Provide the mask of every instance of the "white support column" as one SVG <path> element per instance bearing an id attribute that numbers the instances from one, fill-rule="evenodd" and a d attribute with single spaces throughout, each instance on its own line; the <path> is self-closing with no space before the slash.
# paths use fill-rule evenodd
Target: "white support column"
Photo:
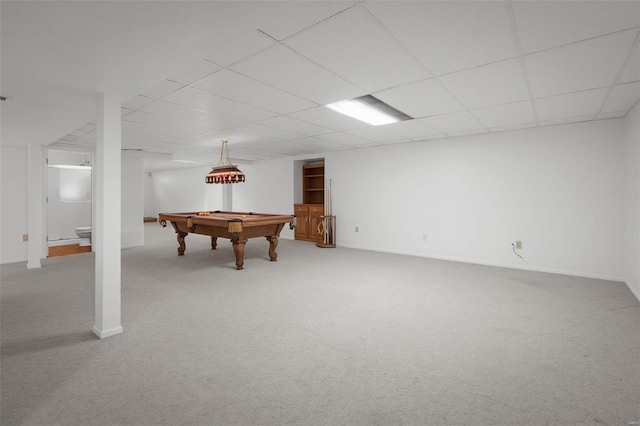
<path id="1" fill-rule="evenodd" d="M 92 331 L 99 337 L 104 338 L 122 333 L 121 318 L 121 102 L 116 96 L 103 93 L 98 103 L 96 161 L 96 214 L 96 222 L 93 228 L 93 242 L 96 246 L 95 274 L 95 323 Z"/>
<path id="2" fill-rule="evenodd" d="M 43 152 L 43 147 L 39 145 L 31 144 L 28 149 L 29 157 L 28 162 L 29 166 L 28 191 L 28 220 L 27 269 L 40 268 L 43 250 L 44 229 L 43 222 L 44 211 L 43 198 L 43 170 L 45 166 Z"/>
<path id="3" fill-rule="evenodd" d="M 222 184 L 222 198 L 223 196 L 222 205 L 222 211 L 233 211 L 233 184 Z"/>

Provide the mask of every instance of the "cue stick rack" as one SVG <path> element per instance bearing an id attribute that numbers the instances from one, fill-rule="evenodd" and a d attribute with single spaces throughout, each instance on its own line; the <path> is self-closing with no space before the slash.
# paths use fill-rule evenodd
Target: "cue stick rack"
<path id="1" fill-rule="evenodd" d="M 318 247 L 327 248 L 331 248 L 336 247 L 335 239 L 336 237 L 336 218 L 332 215 L 331 186 L 331 178 L 325 181 L 324 208 L 324 216 L 321 216 L 317 228 L 318 240 L 316 244 Z"/>

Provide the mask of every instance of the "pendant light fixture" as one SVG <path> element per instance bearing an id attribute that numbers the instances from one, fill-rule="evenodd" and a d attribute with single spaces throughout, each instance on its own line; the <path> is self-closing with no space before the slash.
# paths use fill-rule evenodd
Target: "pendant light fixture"
<path id="1" fill-rule="evenodd" d="M 232 164 L 228 152 L 228 140 L 222 140 L 222 144 L 219 162 L 206 177 L 206 184 L 230 184 L 234 183 L 245 182 L 245 176 L 243 172 L 239 170 L 237 166 Z"/>

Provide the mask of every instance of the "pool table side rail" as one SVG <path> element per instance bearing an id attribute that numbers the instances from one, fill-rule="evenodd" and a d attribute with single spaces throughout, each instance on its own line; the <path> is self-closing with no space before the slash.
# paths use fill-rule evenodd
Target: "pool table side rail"
<path id="1" fill-rule="evenodd" d="M 209 216 L 201 216 L 194 212 L 189 212 L 185 213 L 162 213 L 158 215 L 158 222 L 166 221 L 177 222 L 186 222 L 190 228 L 193 225 L 227 226 L 230 221 L 241 221 L 243 228 L 283 223 L 292 223 L 295 218 L 291 215 L 265 214 L 261 213 L 233 213 L 234 217 L 230 218 L 219 217 L 214 213 Z M 219 215 L 230 214 L 233 212 L 219 212 Z M 244 214 L 247 217 L 236 217 Z"/>

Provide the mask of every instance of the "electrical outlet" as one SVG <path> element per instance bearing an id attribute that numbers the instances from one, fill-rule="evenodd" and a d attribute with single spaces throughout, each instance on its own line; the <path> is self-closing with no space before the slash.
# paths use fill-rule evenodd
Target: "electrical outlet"
<path id="1" fill-rule="evenodd" d="M 422 239 L 423 241 L 427 241 L 427 234 L 422 234 Z"/>
<path id="2" fill-rule="evenodd" d="M 355 232 L 358 233 L 359 231 L 359 227 L 356 226 L 355 228 Z"/>
<path id="3" fill-rule="evenodd" d="M 522 249 L 522 241 L 516 241 L 515 244 L 515 248 L 518 249 Z"/>
<path id="4" fill-rule="evenodd" d="M 22 236 L 22 240 L 25 242 L 29 241 L 28 240 L 28 234 L 23 234 Z"/>

